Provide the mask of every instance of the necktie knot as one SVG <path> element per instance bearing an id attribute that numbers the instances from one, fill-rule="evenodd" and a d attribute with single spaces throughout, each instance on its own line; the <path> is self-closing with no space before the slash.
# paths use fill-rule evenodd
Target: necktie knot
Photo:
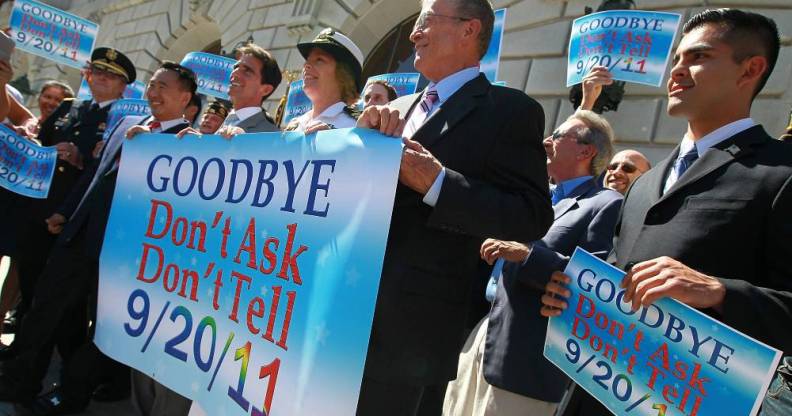
<path id="1" fill-rule="evenodd" d="M 157 130 L 161 128 L 161 124 L 159 121 L 153 120 L 148 122 L 147 127 L 152 131 Z"/>
<path id="2" fill-rule="evenodd" d="M 439 100 L 439 96 L 435 88 L 427 90 L 421 103 L 421 107 L 424 113 L 429 113 L 433 106 L 435 102 Z"/>
<path id="3" fill-rule="evenodd" d="M 689 168 L 699 157 L 696 146 L 693 146 L 689 151 L 684 154 L 680 155 L 678 159 L 676 168 L 677 172 L 677 179 L 681 177 L 684 172 L 689 169 Z"/>

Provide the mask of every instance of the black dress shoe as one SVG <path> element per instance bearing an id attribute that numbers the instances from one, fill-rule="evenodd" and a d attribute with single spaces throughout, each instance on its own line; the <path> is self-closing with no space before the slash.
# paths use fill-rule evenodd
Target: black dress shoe
<path id="1" fill-rule="evenodd" d="M 92 395 L 92 400 L 99 402 L 113 402 L 123 400 L 129 397 L 131 393 L 130 385 L 126 383 L 113 382 L 115 383 L 104 383 L 98 386 L 94 391 Z"/>
<path id="2" fill-rule="evenodd" d="M 0 347 L 0 361 L 4 361 L 12 359 L 16 357 L 18 353 L 17 349 L 16 348 L 13 343 L 12 344 L 5 346 Z"/>
<path id="3" fill-rule="evenodd" d="M 77 403 L 62 394 L 62 392 L 58 387 L 56 389 L 42 395 L 30 404 L 29 408 L 32 415 L 39 416 L 46 416 L 63 415 L 76 414 L 82 412 L 87 406 L 88 402 Z"/>

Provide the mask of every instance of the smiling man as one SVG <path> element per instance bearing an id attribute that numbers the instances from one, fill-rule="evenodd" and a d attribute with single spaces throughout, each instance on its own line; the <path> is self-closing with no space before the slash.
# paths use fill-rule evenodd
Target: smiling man
<path id="1" fill-rule="evenodd" d="M 477 253 L 484 237 L 525 242 L 541 239 L 554 219 L 547 187 L 546 155 L 542 143 L 544 112 L 538 103 L 519 90 L 492 85 L 480 71 L 479 62 L 489 46 L 495 13 L 487 0 L 425 0 L 410 37 L 416 48 L 415 67 L 431 83 L 420 93 L 400 97 L 385 107 L 369 106 L 358 119 L 358 127 L 375 128 L 386 134 L 403 137 L 406 148 L 402 156 L 399 178 L 357 414 L 362 416 L 415 415 L 425 393 L 445 384 L 456 376 L 458 356 L 465 339 L 468 303 L 479 260 Z"/>
<path id="2" fill-rule="evenodd" d="M 604 178 L 604 186 L 614 190 L 622 194 L 626 193 L 632 183 L 640 176 L 649 170 L 651 167 L 650 163 L 643 154 L 634 150 L 624 150 L 615 154 L 607 166 Z"/>
<path id="3" fill-rule="evenodd" d="M 668 158 L 637 179 L 626 195 L 609 262 L 628 272 L 621 285 L 627 290 L 624 297 L 636 309 L 664 297 L 676 299 L 790 355 L 792 348 L 792 263 L 788 261 L 792 253 L 792 147 L 771 138 L 764 129 L 750 118 L 751 104 L 771 74 L 779 53 L 779 36 L 775 23 L 764 16 L 732 9 L 702 11 L 685 24 L 681 41 L 675 53 L 668 85 L 668 114 L 688 120 L 687 130 L 679 145 Z M 610 414 L 596 400 L 577 389 L 566 415 L 599 415 Z M 553 316 L 567 306 L 563 300 L 544 295 L 542 315 Z M 569 283 L 568 277 L 557 272 L 545 289 L 552 294 L 565 297 L 569 294 L 560 283 Z"/>
<path id="4" fill-rule="evenodd" d="M 230 77 L 229 97 L 232 104 L 232 109 L 228 114 L 217 133 L 227 137 L 242 133 L 268 132 L 279 131 L 272 120 L 262 108 L 263 102 L 276 90 L 282 79 L 281 71 L 276 60 L 269 52 L 257 45 L 251 43 L 237 49 L 237 59 Z M 179 132 L 178 137 L 188 134 L 201 134 L 192 127 Z"/>

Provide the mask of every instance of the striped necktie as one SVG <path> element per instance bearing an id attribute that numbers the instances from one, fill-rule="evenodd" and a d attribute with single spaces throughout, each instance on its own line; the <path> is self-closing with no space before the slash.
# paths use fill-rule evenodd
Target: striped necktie
<path id="1" fill-rule="evenodd" d="M 676 163 L 674 168 L 676 172 L 677 181 L 681 178 L 684 173 L 699 157 L 696 146 L 693 146 L 692 149 L 677 159 L 677 163 Z"/>
<path id="2" fill-rule="evenodd" d="M 426 91 L 419 105 L 411 115 L 405 128 L 404 135 L 406 137 L 411 138 L 414 133 L 422 126 L 433 107 L 434 103 L 438 101 L 439 97 L 437 90 L 433 87 L 432 87 Z"/>

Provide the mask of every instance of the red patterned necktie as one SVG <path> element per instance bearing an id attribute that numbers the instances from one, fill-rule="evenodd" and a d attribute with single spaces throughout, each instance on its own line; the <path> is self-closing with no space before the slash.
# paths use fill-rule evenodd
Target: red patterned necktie
<path id="1" fill-rule="evenodd" d="M 153 120 L 148 122 L 147 127 L 151 130 L 149 131 L 153 132 L 156 130 L 160 130 L 161 128 L 161 124 L 159 121 Z"/>

